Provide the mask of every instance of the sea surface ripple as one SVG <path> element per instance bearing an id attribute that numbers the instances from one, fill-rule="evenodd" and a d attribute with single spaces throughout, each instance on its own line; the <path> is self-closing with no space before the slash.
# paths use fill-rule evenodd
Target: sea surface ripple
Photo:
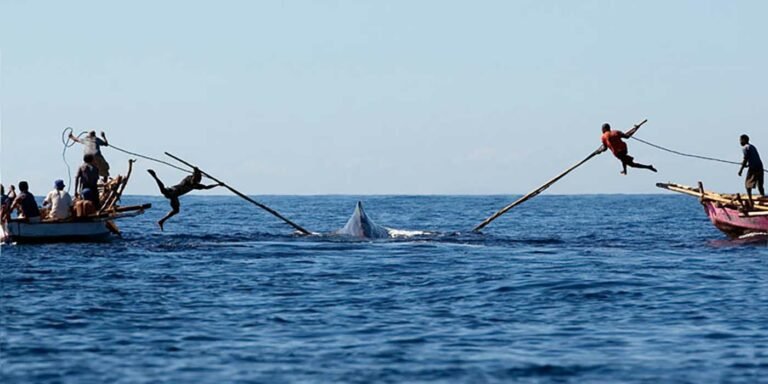
<path id="1" fill-rule="evenodd" d="M 362 241 L 328 236 L 297 237 L 286 224 L 235 197 L 188 196 L 182 199 L 182 213 L 168 222 L 164 233 L 154 224 L 168 209 L 167 202 L 157 197 L 128 196 L 123 204 L 150 202 L 155 206 L 143 216 L 118 222 L 125 236 L 106 244 L 3 245 L 0 249 L 0 379 L 3 383 L 356 382 L 682 382 L 768 382 L 768 241 L 765 237 L 731 241 L 711 226 L 696 199 L 666 195 L 626 195 L 544 196 L 514 209 L 477 235 L 470 228 L 515 197 L 501 196 L 258 196 L 260 200 L 313 232 L 329 233 L 343 226 L 359 199 L 375 222 L 392 228 L 435 232 L 429 235 L 387 240 Z"/>

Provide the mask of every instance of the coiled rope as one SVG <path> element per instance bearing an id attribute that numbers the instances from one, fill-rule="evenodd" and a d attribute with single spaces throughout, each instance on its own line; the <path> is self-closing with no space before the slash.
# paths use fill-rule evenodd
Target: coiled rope
<path id="1" fill-rule="evenodd" d="M 632 140 L 633 139 L 650 146 L 660 150 L 664 151 L 681 156 L 699 159 L 730 164 L 741 165 L 742 163 L 705 156 L 693 154 L 686 153 L 664 147 L 644 140 L 634 136 L 632 136 Z M 764 170 L 764 172 L 768 173 L 768 170 Z"/>
<path id="2" fill-rule="evenodd" d="M 70 138 L 70 134 L 74 132 L 73 128 L 68 127 L 63 130 L 61 139 L 64 146 L 62 153 L 62 157 L 67 169 L 68 179 L 67 188 L 67 192 L 69 192 L 72 183 L 71 168 L 66 158 L 66 153 L 67 149 L 73 146 L 76 142 Z M 78 139 L 87 133 L 84 131 L 77 135 Z"/>

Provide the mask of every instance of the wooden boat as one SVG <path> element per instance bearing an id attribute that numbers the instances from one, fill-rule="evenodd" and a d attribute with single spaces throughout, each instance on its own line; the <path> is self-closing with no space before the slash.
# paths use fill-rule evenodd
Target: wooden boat
<path id="1" fill-rule="evenodd" d="M 768 198 L 753 197 L 753 204 L 745 197 L 740 194 L 727 194 L 711 192 L 704 189 L 703 185 L 700 181 L 698 188 L 672 183 L 657 183 L 656 186 L 663 189 L 698 197 L 710 221 L 720 230 L 730 237 L 735 238 L 754 233 L 768 233 Z"/>
<path id="2" fill-rule="evenodd" d="M 3 229 L 0 233 L 0 239 L 6 242 L 25 243 L 80 242 L 96 242 L 109 240 L 113 235 L 120 236 L 120 232 L 114 221 L 125 218 L 139 215 L 151 207 L 151 204 L 120 207 L 118 203 L 130 177 L 134 160 L 130 160 L 126 176 L 120 175 L 99 187 L 101 205 L 94 214 L 83 217 L 72 217 L 65 220 L 30 222 L 24 219 L 12 219 L 3 224 Z"/>

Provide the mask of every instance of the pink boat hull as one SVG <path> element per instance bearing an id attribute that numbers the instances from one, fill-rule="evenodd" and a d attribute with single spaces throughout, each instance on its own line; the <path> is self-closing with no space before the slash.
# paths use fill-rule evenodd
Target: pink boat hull
<path id="1" fill-rule="evenodd" d="M 752 233 L 768 233 L 768 216 L 764 215 L 760 216 L 746 216 L 736 209 L 719 206 L 718 203 L 710 201 L 703 202 L 705 211 L 713 224 L 719 229 L 729 236 L 734 237 L 738 237 Z"/>

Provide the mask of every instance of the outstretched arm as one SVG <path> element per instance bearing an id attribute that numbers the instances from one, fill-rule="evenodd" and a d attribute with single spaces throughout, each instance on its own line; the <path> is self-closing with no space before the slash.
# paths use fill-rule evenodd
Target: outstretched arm
<path id="1" fill-rule="evenodd" d="M 636 130 L 636 128 L 634 128 L 629 131 L 625 132 L 620 131 L 621 137 L 625 139 L 631 138 L 630 137 L 633 135 Z"/>
<path id="2" fill-rule="evenodd" d="M 219 186 L 223 186 L 223 183 L 217 183 L 219 184 L 206 185 L 200 184 L 196 184 L 194 188 L 194 189 L 203 190 L 207 190 L 212 189 Z"/>
<path id="3" fill-rule="evenodd" d="M 82 141 L 75 136 L 71 133 L 70 132 L 69 137 L 70 139 L 77 143 L 83 144 L 82 143 Z"/>
<path id="4" fill-rule="evenodd" d="M 109 146 L 109 144 L 104 132 L 105 131 L 101 131 L 101 136 L 103 140 L 103 146 Z"/>
<path id="5" fill-rule="evenodd" d="M 608 148 L 607 144 L 607 140 L 605 138 L 601 138 L 601 140 L 602 146 L 598 149 L 598 153 L 602 153 L 606 151 Z"/>
<path id="6" fill-rule="evenodd" d="M 17 210 L 19 212 L 21 212 L 21 199 L 20 199 L 17 197 L 16 197 L 11 205 L 11 206 L 9 210 L 9 215 L 15 211 L 13 210 Z"/>

